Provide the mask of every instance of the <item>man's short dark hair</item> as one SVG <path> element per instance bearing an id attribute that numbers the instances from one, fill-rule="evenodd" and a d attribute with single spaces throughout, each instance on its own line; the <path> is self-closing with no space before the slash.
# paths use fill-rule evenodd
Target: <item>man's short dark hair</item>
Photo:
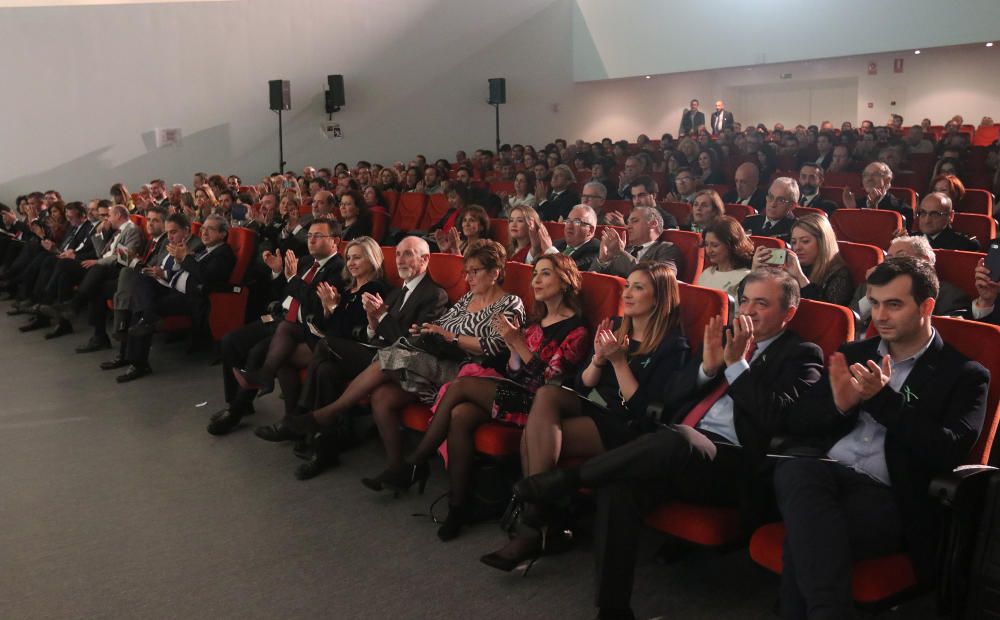
<path id="1" fill-rule="evenodd" d="M 639 186 L 643 186 L 646 191 L 651 194 L 658 194 L 659 190 L 657 183 L 651 176 L 642 175 L 635 178 L 631 183 L 631 187 Z"/>
<path id="2" fill-rule="evenodd" d="M 332 237 L 338 238 L 342 237 L 342 230 L 340 222 L 336 219 L 325 217 L 321 217 L 313 220 L 310 224 L 310 230 L 313 226 L 322 225 L 328 226 L 328 234 Z"/>
<path id="3" fill-rule="evenodd" d="M 318 184 L 321 190 L 325 190 L 329 188 L 329 184 L 327 182 L 324 178 L 318 176 L 314 176 L 313 178 L 309 180 L 309 185 L 314 183 Z"/>
<path id="4" fill-rule="evenodd" d="M 800 167 L 799 172 L 806 168 L 816 168 L 822 176 L 824 171 L 821 165 L 814 162 L 804 162 Z"/>
<path id="5" fill-rule="evenodd" d="M 867 284 L 874 286 L 885 286 L 899 276 L 911 276 L 911 294 L 918 305 L 930 298 L 936 299 L 940 289 L 939 281 L 933 266 L 927 261 L 921 260 L 908 256 L 898 256 L 887 259 L 876 267 L 867 278 Z"/>
<path id="6" fill-rule="evenodd" d="M 97 203 L 97 208 L 99 209 L 104 208 L 108 208 L 109 210 L 112 205 L 112 202 L 108 199 L 100 199 Z"/>
<path id="7" fill-rule="evenodd" d="M 179 228 L 186 229 L 190 230 L 190 222 L 186 215 L 182 213 L 175 213 L 168 216 L 166 222 L 176 224 Z"/>
<path id="8" fill-rule="evenodd" d="M 86 214 L 86 209 L 85 205 L 81 202 L 77 201 L 73 201 L 65 205 L 65 211 L 74 211 L 78 217 L 84 218 Z"/>
<path id="9" fill-rule="evenodd" d="M 216 198 L 220 200 L 223 195 L 228 195 L 234 202 L 238 202 L 238 196 L 237 192 L 231 189 L 223 189 L 218 192 Z"/>
<path id="10" fill-rule="evenodd" d="M 780 303 L 783 310 L 787 310 L 792 307 L 799 307 L 801 298 L 801 293 L 798 281 L 785 270 L 776 267 L 766 266 L 751 271 L 738 286 L 737 304 L 742 297 L 746 286 L 752 282 L 776 281 L 781 288 Z"/>
<path id="11" fill-rule="evenodd" d="M 168 217 L 168 213 L 167 209 L 158 206 L 154 206 L 147 209 L 147 217 L 151 214 L 158 214 L 166 221 Z"/>

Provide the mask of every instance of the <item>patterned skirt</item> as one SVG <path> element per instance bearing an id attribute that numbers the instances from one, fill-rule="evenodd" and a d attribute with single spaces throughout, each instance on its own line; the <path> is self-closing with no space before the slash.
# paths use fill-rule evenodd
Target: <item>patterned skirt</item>
<path id="1" fill-rule="evenodd" d="M 396 343 L 378 351 L 376 357 L 382 370 L 392 372 L 403 390 L 417 395 L 421 402 L 429 405 L 434 403 L 438 390 L 446 383 L 455 378 L 459 371 L 460 363 L 455 361 L 443 360 L 423 351 L 416 350 L 400 344 Z"/>

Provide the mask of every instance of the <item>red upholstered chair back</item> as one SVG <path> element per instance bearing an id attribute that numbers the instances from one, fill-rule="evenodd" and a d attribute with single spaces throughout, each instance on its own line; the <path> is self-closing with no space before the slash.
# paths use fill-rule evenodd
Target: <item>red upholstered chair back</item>
<path id="1" fill-rule="evenodd" d="M 757 210 L 748 205 L 736 204 L 725 204 L 725 215 L 735 218 L 742 223 L 745 218 L 757 214 Z"/>
<path id="2" fill-rule="evenodd" d="M 786 249 L 787 245 L 784 241 L 778 238 L 765 236 L 750 235 L 750 238 L 756 248 L 761 246 L 770 248 L 781 249 Z"/>
<path id="3" fill-rule="evenodd" d="M 828 217 L 827 213 L 821 209 L 810 207 L 801 206 L 793 207 L 793 214 L 797 217 L 801 217 L 808 214 L 815 214 L 820 215 L 824 217 Z"/>
<path id="4" fill-rule="evenodd" d="M 993 209 L 993 196 L 988 190 L 972 188 L 966 188 L 966 192 L 961 201 L 955 207 L 956 212 L 969 213 L 973 213 L 983 215 L 992 215 Z"/>
<path id="5" fill-rule="evenodd" d="M 596 330 L 598 324 L 606 318 L 621 316 L 623 312 L 622 295 L 625 285 L 625 280 L 619 277 L 589 272 L 582 272 L 582 296 L 584 316 L 592 335 Z"/>
<path id="6" fill-rule="evenodd" d="M 957 231 L 976 238 L 979 243 L 981 248 L 985 250 L 988 246 L 991 240 L 996 237 L 996 221 L 992 216 L 968 213 L 955 213 L 952 228 Z"/>
<path id="7" fill-rule="evenodd" d="M 376 242 L 381 243 L 387 231 L 389 221 L 389 217 L 387 213 L 381 209 L 371 209 L 372 225 L 372 237 Z"/>
<path id="8" fill-rule="evenodd" d="M 789 329 L 806 341 L 815 343 L 823 350 L 824 360 L 834 353 L 843 344 L 854 339 L 854 320 L 853 313 L 845 307 L 818 301 L 802 299 L 795 315 L 789 325 Z"/>
<path id="9" fill-rule="evenodd" d="M 704 250 L 701 235 L 695 232 L 675 230 L 666 230 L 661 234 L 660 239 L 671 242 L 678 246 L 683 257 L 683 263 L 681 267 L 681 273 L 677 274 L 680 280 L 687 283 L 695 283 L 700 275 L 704 268 Z"/>
<path id="10" fill-rule="evenodd" d="M 597 225 L 595 232 L 595 238 L 599 240 L 602 238 L 603 232 L 606 229 L 612 229 L 616 231 L 622 238 L 626 238 L 626 243 L 629 243 L 626 233 L 626 227 L 622 226 L 604 225 Z"/>
<path id="11" fill-rule="evenodd" d="M 240 227 L 229 228 L 227 242 L 233 250 L 236 257 L 236 262 L 228 282 L 233 285 L 241 285 L 253 256 L 256 243 L 256 233 L 252 230 Z"/>
<path id="12" fill-rule="evenodd" d="M 449 204 L 446 195 L 442 194 L 432 194 L 427 197 L 428 199 L 424 213 L 417 226 L 418 230 L 427 230 L 442 218 L 449 208 Z M 456 226 L 461 224 L 456 221 Z"/>
<path id="13" fill-rule="evenodd" d="M 607 200 L 604 205 L 604 211 L 615 211 L 621 214 L 626 220 L 633 207 L 631 200 Z"/>
<path id="14" fill-rule="evenodd" d="M 406 192 L 400 195 L 398 203 L 392 215 L 391 222 L 391 226 L 397 230 L 406 231 L 417 230 L 425 209 L 427 198 L 425 194 L 413 192 Z"/>
<path id="15" fill-rule="evenodd" d="M 534 296 L 531 284 L 533 276 L 533 266 L 527 264 L 515 262 L 506 262 L 503 288 L 508 292 L 519 296 L 524 304 L 526 311 L 530 311 L 534 304 Z"/>
<path id="16" fill-rule="evenodd" d="M 679 226 L 684 226 L 690 223 L 692 214 L 692 206 L 685 202 L 672 202 L 669 201 L 661 203 L 661 207 L 676 218 Z"/>
<path id="17" fill-rule="evenodd" d="M 495 181 L 489 184 L 489 191 L 495 194 L 499 194 L 502 192 L 506 192 L 509 194 L 513 194 L 515 190 L 513 181 Z"/>
<path id="18" fill-rule="evenodd" d="M 728 320 L 729 308 L 729 298 L 723 291 L 679 282 L 681 319 L 684 333 L 687 337 L 692 350 L 696 352 L 700 350 L 703 343 L 704 331 L 710 319 L 716 316 L 721 316 L 724 320 Z"/>
<path id="19" fill-rule="evenodd" d="M 192 236 L 199 236 L 200 234 L 201 223 L 196 221 L 192 221 L 190 227 Z"/>
<path id="20" fill-rule="evenodd" d="M 384 276 L 386 283 L 395 288 L 402 286 L 402 279 L 399 275 L 395 257 L 396 250 L 395 246 L 384 246 L 380 246 L 384 257 L 383 266 Z"/>
<path id="21" fill-rule="evenodd" d="M 565 224 L 561 222 L 556 222 L 546 221 L 542 223 L 548 232 L 551 239 L 554 242 L 565 238 Z"/>
<path id="22" fill-rule="evenodd" d="M 905 206 L 909 206 L 915 213 L 917 206 L 917 195 L 915 191 L 908 187 L 890 187 L 889 193 L 893 195 L 901 201 Z"/>
<path id="23" fill-rule="evenodd" d="M 841 241 L 837 241 L 840 254 L 847 266 L 855 287 L 866 279 L 867 270 L 883 262 L 885 253 L 878 247 L 871 245 Z"/>
<path id="24" fill-rule="evenodd" d="M 1000 370 L 1000 327 L 980 322 L 945 317 L 933 316 L 932 322 L 944 341 L 957 349 L 967 357 L 978 362 L 991 372 L 991 379 L 984 426 L 967 462 L 971 464 L 987 464 L 990 460 L 990 452 L 997 429 L 998 417 L 998 403 L 1000 403 Z"/>
<path id="25" fill-rule="evenodd" d="M 494 218 L 490 220 L 491 226 L 490 230 L 492 239 L 503 245 L 505 250 L 510 243 L 508 223 L 509 225 L 508 219 Z"/>
<path id="26" fill-rule="evenodd" d="M 834 212 L 830 219 L 834 230 L 838 239 L 859 243 L 866 243 L 884 249 L 888 249 L 892 239 L 899 230 L 903 229 L 903 222 L 902 217 L 898 212 L 887 210 L 861 209 L 852 209 L 842 208 Z"/>
<path id="27" fill-rule="evenodd" d="M 464 295 L 469 289 L 464 270 L 463 257 L 458 255 L 438 253 L 432 253 L 430 257 L 429 272 L 433 280 L 446 291 L 450 302 L 454 303 Z"/>
<path id="28" fill-rule="evenodd" d="M 390 214 L 394 213 L 396 206 L 397 206 L 400 194 L 398 191 L 392 190 L 388 190 L 381 193 L 383 197 Z"/>
<path id="29" fill-rule="evenodd" d="M 980 260 L 986 257 L 985 253 L 938 249 L 934 251 L 936 256 L 935 269 L 940 280 L 948 282 L 961 289 L 973 299 L 979 296 L 975 284 L 975 268 Z"/>

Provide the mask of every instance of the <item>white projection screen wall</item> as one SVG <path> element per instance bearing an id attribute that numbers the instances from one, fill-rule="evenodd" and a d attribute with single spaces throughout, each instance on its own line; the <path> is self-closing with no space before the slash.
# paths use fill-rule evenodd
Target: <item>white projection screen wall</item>
<path id="1" fill-rule="evenodd" d="M 997 0 L 829 0 L 805 3 L 800 0 L 707 0 L 687 3 L 671 0 L 573 0 L 573 75 L 576 82 L 756 65 L 990 41 L 999 34 L 1000 4 Z"/>

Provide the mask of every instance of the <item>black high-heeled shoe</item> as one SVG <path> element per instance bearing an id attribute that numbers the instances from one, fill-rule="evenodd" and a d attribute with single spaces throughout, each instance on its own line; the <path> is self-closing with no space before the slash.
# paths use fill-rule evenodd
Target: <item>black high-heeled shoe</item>
<path id="1" fill-rule="evenodd" d="M 401 469 L 387 469 L 374 478 L 363 478 L 362 483 L 368 488 L 375 491 L 381 491 L 385 489 L 391 489 L 397 497 L 400 493 L 409 489 L 414 484 L 418 484 L 418 492 L 423 495 L 429 475 L 429 467 L 426 462 L 417 464 L 405 464 Z"/>
<path id="2" fill-rule="evenodd" d="M 551 510 L 545 511 L 538 505 L 524 502 L 515 494 L 501 520 L 501 528 L 508 532 L 510 540 L 504 547 L 495 552 L 481 556 L 480 562 L 508 573 L 526 562 L 528 563 L 522 576 L 526 576 L 537 559 L 543 555 L 558 553 L 569 549 L 572 543 L 572 532 L 568 529 L 554 524 L 563 520 L 552 516 Z"/>
<path id="3" fill-rule="evenodd" d="M 437 531 L 437 536 L 443 543 L 457 538 L 463 526 L 469 522 L 469 511 L 465 506 L 459 505 L 449 505 L 449 511 L 446 518 Z"/>

